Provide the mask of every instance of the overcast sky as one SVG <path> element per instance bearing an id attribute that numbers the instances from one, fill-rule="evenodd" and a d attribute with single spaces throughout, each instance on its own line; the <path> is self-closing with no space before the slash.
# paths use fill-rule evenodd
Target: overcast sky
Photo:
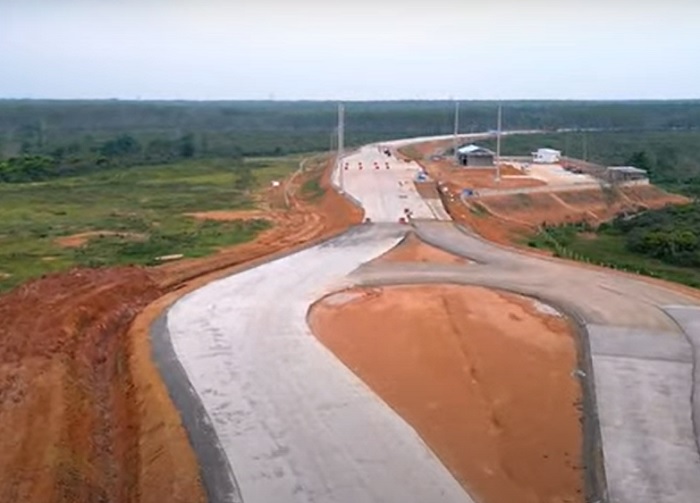
<path id="1" fill-rule="evenodd" d="M 541 99 L 649 99 L 700 98 L 700 0 L 196 0 L 0 0 L 0 98 L 247 99 Z"/>

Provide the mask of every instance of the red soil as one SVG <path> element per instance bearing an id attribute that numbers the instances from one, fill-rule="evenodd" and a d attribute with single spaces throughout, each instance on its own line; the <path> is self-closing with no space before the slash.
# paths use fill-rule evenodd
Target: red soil
<path id="1" fill-rule="evenodd" d="M 506 189 L 541 186 L 547 185 L 544 181 L 533 178 L 507 178 L 513 176 L 524 176 L 521 171 L 509 165 L 502 165 L 500 171 L 501 179 L 496 182 L 496 168 L 468 168 L 455 166 L 451 160 L 442 160 L 440 161 L 421 161 L 421 164 L 432 178 L 439 181 L 449 181 L 461 189 L 468 188 L 477 188 Z"/>
<path id="2" fill-rule="evenodd" d="M 163 293 L 146 271 L 136 268 L 114 268 L 97 270 L 77 270 L 30 282 L 0 298 L 0 342 L 0 466 L 0 501 L 52 501 L 61 502 L 92 501 L 123 502 L 139 500 L 137 478 L 154 460 L 138 456 L 142 418 L 138 404 L 148 395 L 148 384 L 140 382 L 132 367 L 132 345 L 125 334 L 134 315 Z M 198 471 L 194 470 L 170 495 L 170 501 L 203 501 L 197 490 Z M 191 451 L 179 452 L 181 466 L 196 467 Z"/>
<path id="3" fill-rule="evenodd" d="M 359 296 L 344 304 L 321 301 L 311 310 L 310 323 L 316 336 L 408 422 L 412 425 L 464 487 L 480 501 L 491 503 L 583 502 L 581 435 L 578 407 L 580 396 L 579 384 L 571 374 L 576 367 L 575 345 L 571 327 L 565 319 L 543 313 L 528 299 L 481 288 L 441 286 L 406 286 L 367 290 L 353 289 Z"/>
<path id="4" fill-rule="evenodd" d="M 409 234 L 403 242 L 377 259 L 377 260 L 387 262 L 413 262 L 434 263 L 451 265 L 460 264 L 468 264 L 468 260 L 424 243 L 413 234 Z"/>

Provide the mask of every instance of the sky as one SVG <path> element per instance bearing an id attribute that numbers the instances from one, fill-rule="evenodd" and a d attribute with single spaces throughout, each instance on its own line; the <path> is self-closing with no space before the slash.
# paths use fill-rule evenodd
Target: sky
<path id="1" fill-rule="evenodd" d="M 0 0 L 0 98 L 163 99 L 314 99 L 341 100 L 426 99 L 700 99 L 700 0 L 691 0 L 347 0 Z"/>

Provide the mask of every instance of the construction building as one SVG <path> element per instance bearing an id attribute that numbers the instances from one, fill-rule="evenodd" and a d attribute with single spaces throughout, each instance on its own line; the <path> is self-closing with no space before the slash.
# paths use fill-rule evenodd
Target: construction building
<path id="1" fill-rule="evenodd" d="M 457 160 L 460 165 L 470 167 L 490 167 L 494 166 L 495 153 L 488 149 L 476 145 L 470 144 L 457 149 Z"/>
<path id="2" fill-rule="evenodd" d="M 605 177 L 608 182 L 613 183 L 631 182 L 634 181 L 643 183 L 648 181 L 648 175 L 646 170 L 630 166 L 614 166 L 606 168 Z"/>
<path id="3" fill-rule="evenodd" d="M 555 164 L 560 162 L 561 158 L 561 153 L 560 151 L 548 148 L 541 148 L 532 153 L 532 157 L 533 163 L 538 164 Z"/>

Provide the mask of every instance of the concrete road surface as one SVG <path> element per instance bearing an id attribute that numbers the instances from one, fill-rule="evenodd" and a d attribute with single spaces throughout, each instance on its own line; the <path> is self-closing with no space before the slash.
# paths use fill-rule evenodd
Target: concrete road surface
<path id="1" fill-rule="evenodd" d="M 434 213 L 416 192 L 412 180 L 420 167 L 387 156 L 371 145 L 346 158 L 348 169 L 334 175 L 336 180 L 342 175 L 348 192 L 362 202 L 367 215 L 375 222 L 393 222 L 389 225 L 362 226 L 323 244 L 213 283 L 181 299 L 167 314 L 167 329 L 176 354 L 211 421 L 214 441 L 218 441 L 235 475 L 236 494 L 228 495 L 228 501 L 265 502 L 469 502 L 473 501 L 412 429 L 310 334 L 305 318 L 310 305 L 325 294 L 343 287 L 350 272 L 396 245 L 410 227 L 397 223 L 407 207 L 420 218 L 433 218 Z M 193 420 L 192 428 L 200 428 L 203 420 Z"/>
<path id="2" fill-rule="evenodd" d="M 349 272 L 397 244 L 406 229 L 396 224 L 387 227 L 379 225 L 359 227 L 332 241 L 208 285 L 180 300 L 168 313 L 168 326 L 175 350 L 209 414 L 236 478 L 245 503 L 291 502 L 471 502 L 470 498 L 412 429 L 315 339 L 307 326 L 306 315 L 310 305 L 324 294 L 340 288 Z"/>
<path id="3" fill-rule="evenodd" d="M 345 159 L 349 168 L 333 175 L 336 182 L 342 181 L 348 195 L 362 203 L 368 217 L 379 224 L 361 226 L 336 239 L 208 285 L 180 300 L 168 313 L 166 323 L 177 357 L 190 383 L 193 400 L 200 400 L 206 417 L 184 421 L 189 431 L 212 427 L 214 434 L 203 439 L 191 438 L 205 470 L 216 470 L 226 463 L 207 462 L 207 445 L 215 441 L 235 474 L 238 490 L 215 501 L 278 502 L 423 502 L 472 501 L 414 431 L 312 336 L 305 321 L 309 306 L 325 294 L 351 284 L 379 285 L 395 283 L 446 282 L 483 285 L 535 296 L 571 314 L 581 325 L 581 379 L 586 395 L 585 432 L 589 499 L 622 503 L 697 503 L 700 499 L 700 460 L 697 435 L 699 374 L 700 310 L 695 299 L 631 277 L 526 255 L 482 241 L 443 221 L 419 196 L 411 183 L 418 167 L 389 158 L 370 145 Z M 396 223 L 408 207 L 417 218 L 435 220 L 415 223 L 415 230 L 423 240 L 473 260 L 474 264 L 459 266 L 428 264 L 365 264 L 396 244 L 410 227 Z"/>
<path id="4" fill-rule="evenodd" d="M 374 222 L 389 222 L 396 223 L 402 218 L 407 218 L 407 210 L 416 219 L 431 219 L 436 217 L 433 209 L 422 199 L 416 190 L 414 182 L 421 169 L 416 162 L 407 162 L 397 159 L 395 155 L 387 156 L 376 145 L 369 145 L 344 158 L 341 170 L 335 172 L 333 179 L 336 186 L 341 186 L 345 192 L 361 204 L 365 212 L 365 217 Z"/>

